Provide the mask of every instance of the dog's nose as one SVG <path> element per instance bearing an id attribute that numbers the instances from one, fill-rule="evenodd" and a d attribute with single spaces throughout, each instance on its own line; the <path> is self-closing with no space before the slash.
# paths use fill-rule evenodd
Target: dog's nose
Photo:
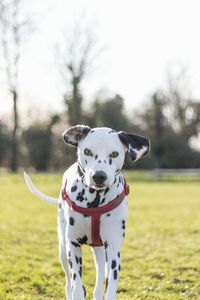
<path id="1" fill-rule="evenodd" d="M 92 178 L 96 184 L 103 184 L 104 182 L 107 178 L 107 176 L 105 172 L 101 171 L 97 171 L 93 174 Z"/>

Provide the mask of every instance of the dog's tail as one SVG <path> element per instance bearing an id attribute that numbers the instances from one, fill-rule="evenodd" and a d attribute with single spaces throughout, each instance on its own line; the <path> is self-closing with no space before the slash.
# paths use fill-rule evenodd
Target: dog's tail
<path id="1" fill-rule="evenodd" d="M 36 188 L 32 182 L 30 177 L 29 176 L 25 171 L 24 173 L 24 178 L 27 185 L 29 189 L 34 195 L 43 200 L 46 202 L 47 202 L 54 205 L 58 205 L 58 199 L 48 196 L 42 193 Z"/>

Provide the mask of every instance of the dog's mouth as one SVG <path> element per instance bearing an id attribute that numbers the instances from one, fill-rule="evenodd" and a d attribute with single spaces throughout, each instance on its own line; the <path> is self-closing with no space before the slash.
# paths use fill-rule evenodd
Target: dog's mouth
<path id="1" fill-rule="evenodd" d="M 94 189 L 99 190 L 106 189 L 108 186 L 105 184 L 93 184 L 91 187 Z"/>

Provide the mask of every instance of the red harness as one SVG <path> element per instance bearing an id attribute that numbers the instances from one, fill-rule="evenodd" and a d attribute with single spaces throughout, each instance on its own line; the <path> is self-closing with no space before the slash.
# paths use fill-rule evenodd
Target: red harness
<path id="1" fill-rule="evenodd" d="M 100 235 L 100 219 L 101 215 L 106 213 L 114 209 L 120 205 L 123 200 L 129 193 L 129 186 L 125 183 L 124 189 L 120 195 L 106 205 L 102 206 L 103 207 L 91 208 L 85 208 L 77 206 L 69 197 L 67 193 L 66 192 L 67 181 L 66 180 L 65 186 L 62 191 L 62 199 L 67 202 L 68 206 L 74 211 L 84 215 L 90 216 L 92 219 L 91 230 L 92 242 L 89 246 L 96 247 L 103 246 L 103 244 Z"/>

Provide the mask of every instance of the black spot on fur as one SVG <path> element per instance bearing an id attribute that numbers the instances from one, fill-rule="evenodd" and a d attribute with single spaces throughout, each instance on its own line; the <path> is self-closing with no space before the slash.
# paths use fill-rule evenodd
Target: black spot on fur
<path id="1" fill-rule="evenodd" d="M 83 171 L 84 173 L 84 169 L 82 172 L 82 170 L 78 164 L 78 170 L 77 168 L 79 176 L 82 177 L 84 175 Z"/>
<path id="2" fill-rule="evenodd" d="M 84 296 L 86 299 L 86 290 L 84 286 L 83 285 Z"/>
<path id="3" fill-rule="evenodd" d="M 106 164 L 106 160 L 104 160 L 105 165 Z"/>
<path id="4" fill-rule="evenodd" d="M 125 238 L 125 231 L 123 234 L 123 238 Z"/>
<path id="5" fill-rule="evenodd" d="M 69 261 L 68 259 L 69 262 L 69 265 L 72 270 L 73 265 L 72 261 L 69 257 Z"/>
<path id="6" fill-rule="evenodd" d="M 106 250 L 105 253 L 106 263 L 108 261 L 108 257 L 107 252 Z"/>
<path id="7" fill-rule="evenodd" d="M 116 261 L 114 260 L 112 260 L 111 268 L 114 269 L 116 268 Z"/>
<path id="8" fill-rule="evenodd" d="M 87 244 L 88 239 L 86 235 L 85 234 L 82 238 L 78 238 L 77 241 L 80 243 L 78 244 L 84 245 L 82 244 Z"/>
<path id="9" fill-rule="evenodd" d="M 89 191 L 92 195 L 95 191 L 95 189 L 94 188 L 90 188 Z"/>
<path id="10" fill-rule="evenodd" d="M 118 268 L 119 272 L 121 271 L 121 266 L 120 264 Z"/>
<path id="11" fill-rule="evenodd" d="M 101 202 L 102 205 L 105 201 L 105 198 L 103 198 Z"/>
<path id="12" fill-rule="evenodd" d="M 98 163 L 101 163 L 101 160 L 99 160 Z"/>
<path id="13" fill-rule="evenodd" d="M 115 176 L 114 185 L 116 182 L 117 178 Z"/>
<path id="14" fill-rule="evenodd" d="M 74 272 L 73 277 L 74 282 L 77 276 Z"/>
<path id="15" fill-rule="evenodd" d="M 80 246 L 77 242 L 71 241 L 71 243 L 74 247 L 78 248 L 76 247 L 80 247 Z"/>
<path id="16" fill-rule="evenodd" d="M 109 190 L 109 188 L 108 186 L 105 190 L 104 194 L 105 196 L 108 192 Z"/>
<path id="17" fill-rule="evenodd" d="M 71 257 L 71 251 L 68 252 L 68 257 Z"/>
<path id="18" fill-rule="evenodd" d="M 121 176 L 119 176 L 119 183 L 121 183 Z"/>
<path id="19" fill-rule="evenodd" d="M 118 256 L 120 259 L 120 252 L 118 252 Z"/>
<path id="20" fill-rule="evenodd" d="M 82 266 L 80 266 L 79 273 L 80 277 L 82 277 Z"/>
<path id="21" fill-rule="evenodd" d="M 125 230 L 125 220 L 122 220 L 122 229 Z"/>
<path id="22" fill-rule="evenodd" d="M 85 160 L 86 165 L 87 164 L 87 160 Z"/>
<path id="23" fill-rule="evenodd" d="M 94 133 L 96 131 L 92 129 L 90 132 L 90 133 Z"/>
<path id="24" fill-rule="evenodd" d="M 79 262 L 82 266 L 82 257 L 79 258 Z"/>
<path id="25" fill-rule="evenodd" d="M 110 217 L 110 213 L 109 214 L 108 212 L 107 217 Z"/>
<path id="26" fill-rule="evenodd" d="M 92 202 L 88 203 L 87 202 L 87 207 L 90 208 L 94 208 L 99 206 L 100 200 L 100 195 L 98 190 L 95 198 Z"/>
<path id="27" fill-rule="evenodd" d="M 109 162 L 110 166 L 112 163 L 112 159 L 110 157 Z"/>
<path id="28" fill-rule="evenodd" d="M 69 219 L 70 226 L 71 224 L 73 226 L 75 222 L 73 218 L 71 216 Z"/>
<path id="29" fill-rule="evenodd" d="M 107 251 L 106 250 L 108 246 L 108 242 L 107 241 L 104 243 L 105 251 L 106 263 L 108 260 Z"/>
<path id="30" fill-rule="evenodd" d="M 75 257 L 77 265 L 79 262 L 78 257 L 76 255 Z"/>
<path id="31" fill-rule="evenodd" d="M 76 186 L 72 186 L 71 191 L 71 192 L 75 192 L 77 190 L 77 186 L 75 185 Z"/>
<path id="32" fill-rule="evenodd" d="M 76 200 L 82 202 L 84 199 L 82 192 L 79 192 L 76 198 Z"/>
<path id="33" fill-rule="evenodd" d="M 114 270 L 114 279 L 116 280 L 118 276 L 117 271 L 118 270 Z"/>
<path id="34" fill-rule="evenodd" d="M 98 156 L 98 154 L 95 155 L 95 160 L 97 160 Z"/>

